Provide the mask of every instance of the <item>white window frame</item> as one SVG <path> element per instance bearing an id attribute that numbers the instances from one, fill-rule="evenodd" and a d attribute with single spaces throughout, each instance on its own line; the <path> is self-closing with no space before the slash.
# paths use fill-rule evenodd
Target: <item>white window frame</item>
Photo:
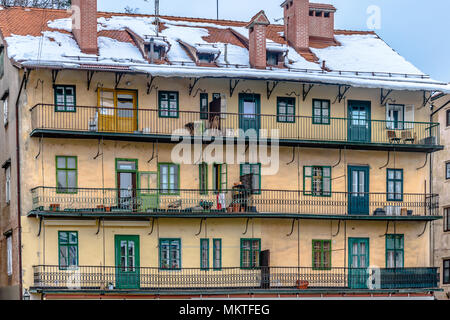
<path id="1" fill-rule="evenodd" d="M 5 168 L 5 200 L 6 204 L 9 204 L 11 199 L 11 166 L 9 166 Z"/>
<path id="2" fill-rule="evenodd" d="M 11 276 L 13 272 L 12 263 L 12 236 L 10 235 L 6 237 L 7 249 L 7 275 L 10 276 Z"/>
<path id="3" fill-rule="evenodd" d="M 8 100 L 8 96 L 6 96 L 2 99 L 3 109 L 3 115 L 4 125 L 6 126 L 8 123 L 8 115 L 9 111 Z"/>

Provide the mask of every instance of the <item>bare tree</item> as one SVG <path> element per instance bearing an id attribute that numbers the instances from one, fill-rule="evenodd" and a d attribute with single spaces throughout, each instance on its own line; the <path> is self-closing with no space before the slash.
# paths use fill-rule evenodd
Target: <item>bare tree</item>
<path id="1" fill-rule="evenodd" d="M 71 0 L 0 0 L 0 5 L 6 7 L 15 6 L 28 7 L 49 8 L 60 9 L 64 9 L 69 8 L 71 4 Z"/>

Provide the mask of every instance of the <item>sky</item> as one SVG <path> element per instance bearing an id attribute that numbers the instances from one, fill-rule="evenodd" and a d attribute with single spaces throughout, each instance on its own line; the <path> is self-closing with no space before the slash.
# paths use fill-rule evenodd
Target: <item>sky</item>
<path id="1" fill-rule="evenodd" d="M 450 20 L 448 16 L 450 9 L 450 1 L 446 0 L 314 0 L 313 2 L 331 3 L 337 8 L 335 23 L 335 29 L 364 30 L 373 30 L 387 43 L 395 50 L 423 72 L 430 75 L 433 79 L 450 82 Z M 260 10 L 264 10 L 272 23 L 284 16 L 281 6 L 282 0 L 219 0 L 219 19 L 247 21 Z M 216 19 L 216 0 L 160 0 L 160 15 L 210 18 Z M 154 13 L 154 0 L 98 0 L 98 9 L 102 11 L 110 11 L 123 12 L 126 6 L 135 9 L 140 13 Z M 276 23 L 283 23 L 282 19 Z"/>

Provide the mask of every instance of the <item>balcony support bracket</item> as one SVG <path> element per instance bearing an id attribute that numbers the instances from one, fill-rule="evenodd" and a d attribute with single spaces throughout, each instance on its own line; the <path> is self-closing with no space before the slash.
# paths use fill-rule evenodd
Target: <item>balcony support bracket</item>
<path id="1" fill-rule="evenodd" d="M 193 91 L 193 90 L 200 79 L 201 78 L 194 78 L 194 80 L 192 84 L 190 82 L 189 87 L 189 96 L 191 96 Z"/>
<path id="2" fill-rule="evenodd" d="M 422 230 L 422 234 L 421 232 L 417 237 L 418 239 L 420 237 L 425 233 L 427 225 L 428 225 L 428 221 L 426 221 L 424 227 L 423 232 Z"/>
<path id="3" fill-rule="evenodd" d="M 302 87 L 302 91 L 303 91 L 302 93 L 303 101 L 305 101 L 312 88 L 314 87 L 314 84 L 303 84 Z"/>
<path id="4" fill-rule="evenodd" d="M 388 220 L 387 222 L 386 229 L 385 233 L 379 236 L 380 238 L 383 237 L 384 237 L 388 234 L 390 221 Z"/>
<path id="5" fill-rule="evenodd" d="M 154 231 L 154 227 L 155 221 L 157 218 L 152 218 L 151 222 L 152 220 L 151 228 L 150 232 L 148 234 L 149 236 L 152 235 L 153 231 Z"/>
<path id="6" fill-rule="evenodd" d="M 97 235 L 98 235 L 100 231 L 101 221 L 101 219 L 100 218 L 96 219 L 97 221 L 96 220 L 98 228 L 96 233 L 94 234 Z"/>
<path id="7" fill-rule="evenodd" d="M 280 81 L 276 81 L 272 82 L 272 86 L 270 86 L 270 82 L 268 81 L 266 82 L 267 92 L 267 99 L 269 100 L 275 88 L 278 86 L 279 82 Z"/>
<path id="8" fill-rule="evenodd" d="M 334 168 L 336 167 L 341 163 L 342 159 L 342 149 L 339 149 L 339 158 L 338 162 L 334 165 L 331 167 Z"/>
<path id="9" fill-rule="evenodd" d="M 35 157 L 36 161 L 38 159 L 42 151 L 43 147 L 43 135 L 41 135 L 41 137 L 39 139 L 39 149 L 38 153 Z"/>
<path id="10" fill-rule="evenodd" d="M 290 162 L 286 163 L 286 165 L 289 165 L 293 163 L 295 159 L 295 154 L 296 148 L 295 146 L 291 149 L 293 150 L 292 159 Z"/>
<path id="11" fill-rule="evenodd" d="M 195 234 L 195 236 L 199 236 L 200 235 L 202 231 L 203 221 L 206 221 L 206 218 L 201 218 L 199 230 L 199 232 Z"/>
<path id="12" fill-rule="evenodd" d="M 390 161 L 390 151 L 388 151 L 387 163 L 384 165 L 378 168 L 380 169 L 380 170 L 385 168 L 389 165 Z"/>
<path id="13" fill-rule="evenodd" d="M 338 94 L 335 100 L 339 100 L 339 104 L 344 99 L 346 94 L 351 87 L 349 86 L 343 85 L 339 85 L 338 88 Z"/>
<path id="14" fill-rule="evenodd" d="M 117 72 L 116 74 L 115 72 L 115 89 L 117 89 L 120 83 L 120 82 L 125 74 L 121 72 Z"/>
<path id="15" fill-rule="evenodd" d="M 243 235 L 247 234 L 248 230 L 249 221 L 253 218 L 247 218 L 245 230 L 243 233 Z"/>
<path id="16" fill-rule="evenodd" d="M 288 237 L 289 237 L 293 234 L 294 230 L 294 228 L 295 222 L 299 220 L 300 219 L 296 218 L 292 220 L 291 230 L 289 234 L 285 235 Z"/>
<path id="17" fill-rule="evenodd" d="M 100 145 L 101 143 L 103 147 L 103 137 L 100 141 L 100 138 L 98 141 L 98 151 L 96 155 L 96 156 L 93 157 L 93 160 L 96 160 L 98 157 L 103 155 L 103 150 L 101 153 L 100 150 Z"/>
<path id="18" fill-rule="evenodd" d="M 27 85 L 30 77 L 31 70 L 25 69 L 24 74 L 24 87 L 25 91 L 27 89 Z"/>
<path id="19" fill-rule="evenodd" d="M 416 170 L 420 170 L 426 167 L 426 166 L 428 162 L 428 154 L 430 153 L 426 153 L 426 157 L 424 165 L 418 168 L 416 168 Z"/>
<path id="20" fill-rule="evenodd" d="M 341 220 L 338 220 L 338 228 L 336 234 L 332 235 L 332 237 L 336 237 L 340 232 L 340 230 Z"/>
<path id="21" fill-rule="evenodd" d="M 43 217 L 41 216 L 39 216 L 39 227 L 37 236 L 38 238 L 41 234 L 42 229 L 42 225 Z"/>
<path id="22" fill-rule="evenodd" d="M 153 83 L 156 77 L 152 76 L 153 75 L 149 75 L 148 74 L 147 79 L 151 79 L 148 81 L 147 82 L 147 95 L 149 95 L 152 91 L 153 89 L 157 90 L 159 88 L 155 86 L 154 87 Z"/>
<path id="23" fill-rule="evenodd" d="M 87 89 L 89 92 L 91 84 L 93 77 L 95 73 L 95 71 L 87 71 Z"/>
<path id="24" fill-rule="evenodd" d="M 233 80 L 231 79 L 229 83 L 230 94 L 230 98 L 232 97 L 235 90 L 240 81 L 239 79 L 237 80 Z"/>
<path id="25" fill-rule="evenodd" d="M 426 92 L 428 91 L 423 91 L 423 101 L 422 108 L 426 106 L 431 101 L 433 96 L 434 96 L 437 91 L 431 91 L 430 90 L 429 95 L 427 98 Z"/>
<path id="26" fill-rule="evenodd" d="M 392 89 L 387 90 L 385 94 L 383 89 L 384 88 L 380 89 L 380 105 L 384 106 L 387 100 L 387 99 L 389 96 L 393 91 Z"/>
<path id="27" fill-rule="evenodd" d="M 52 84 L 55 85 L 58 75 L 60 70 L 52 70 Z"/>

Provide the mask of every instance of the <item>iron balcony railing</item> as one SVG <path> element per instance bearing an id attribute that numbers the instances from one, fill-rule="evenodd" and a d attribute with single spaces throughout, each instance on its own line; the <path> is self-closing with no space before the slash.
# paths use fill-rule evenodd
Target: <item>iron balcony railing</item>
<path id="1" fill-rule="evenodd" d="M 301 116 L 282 116 L 262 114 L 216 113 L 188 111 L 177 111 L 171 114 L 174 117 L 164 117 L 164 112 L 153 109 L 137 109 L 78 106 L 74 107 L 68 112 L 57 112 L 56 105 L 39 104 L 31 108 L 32 130 L 49 130 L 59 132 L 110 133 L 153 135 L 170 137 L 177 130 L 186 129 L 188 135 L 201 136 L 210 135 L 231 138 L 237 138 L 243 135 L 240 130 L 255 129 L 260 138 L 276 138 L 287 141 L 346 142 L 362 144 L 382 144 L 400 146 L 414 145 L 429 147 L 440 145 L 440 136 L 439 123 L 374 120 L 369 120 L 362 118 L 331 118 L 324 120 L 319 117 Z M 276 130 L 278 137 L 271 131 Z"/>
<path id="2" fill-rule="evenodd" d="M 316 269 L 309 267 L 261 267 L 249 269 L 233 268 L 210 269 L 188 268 L 172 270 L 150 267 L 79 266 L 66 269 L 53 265 L 41 265 L 33 267 L 35 289 L 86 290 L 147 290 L 151 291 L 162 290 L 186 290 L 193 291 L 251 289 L 334 289 L 338 290 L 359 289 L 433 289 L 439 287 L 439 273 L 437 268 L 342 268 Z"/>
<path id="3" fill-rule="evenodd" d="M 145 213 L 180 213 L 185 214 L 228 213 L 281 214 L 334 215 L 424 216 L 437 216 L 439 212 L 438 194 L 407 194 L 328 192 L 315 193 L 292 190 L 257 190 L 249 191 L 240 189 L 222 190 L 218 192 L 214 190 L 182 189 L 170 191 L 161 189 L 134 189 L 76 188 L 65 189 L 50 187 L 38 187 L 31 190 L 33 211 L 49 211 L 63 213 L 77 212 L 118 213 L 122 214 Z M 388 200 L 394 198 L 399 201 Z"/>

